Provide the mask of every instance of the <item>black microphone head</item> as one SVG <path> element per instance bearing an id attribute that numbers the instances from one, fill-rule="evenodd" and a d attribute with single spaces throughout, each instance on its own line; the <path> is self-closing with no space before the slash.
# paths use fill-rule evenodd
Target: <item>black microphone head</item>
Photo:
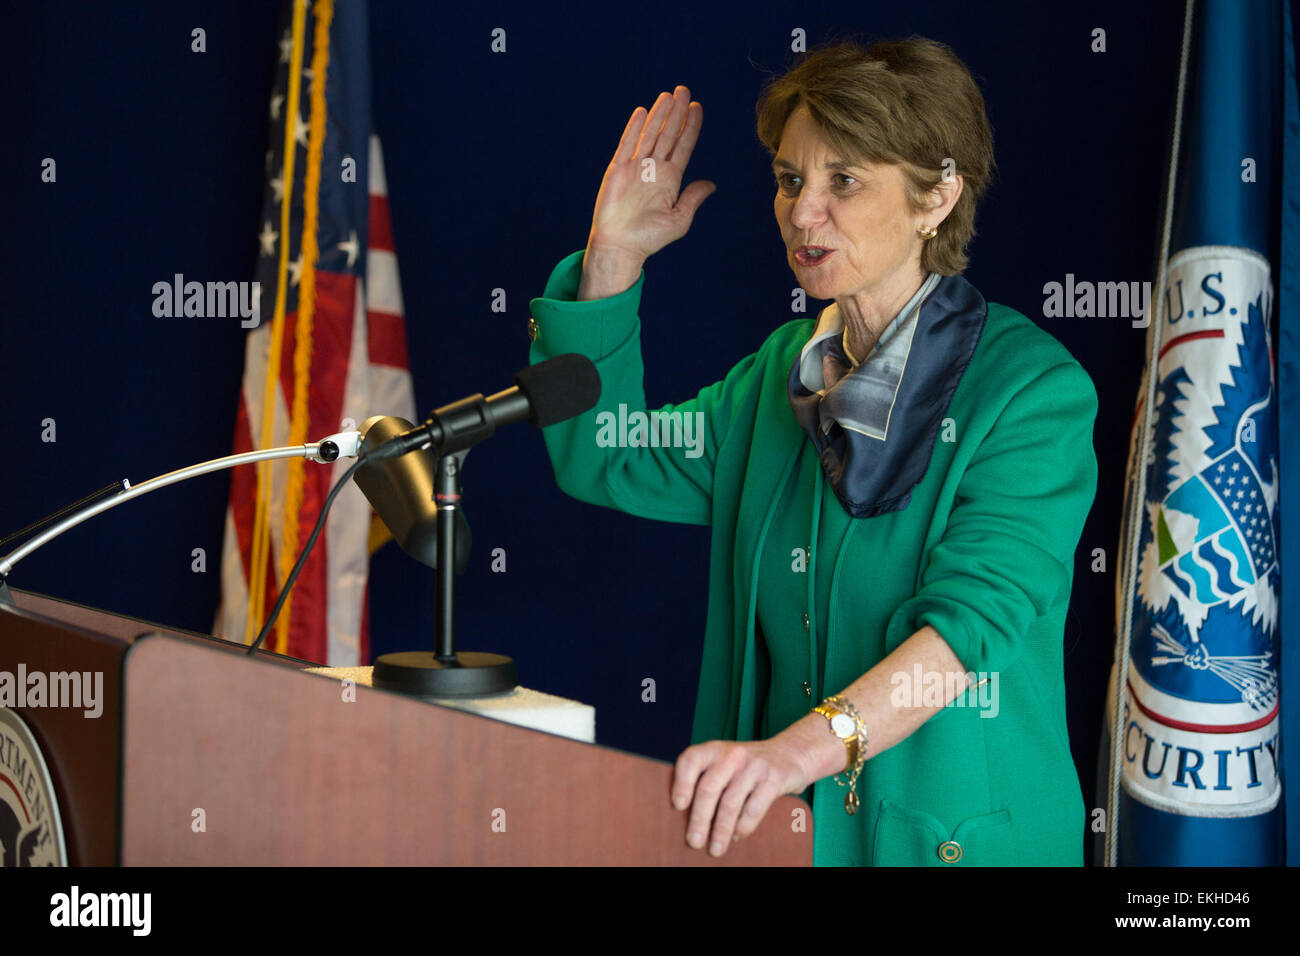
<path id="1" fill-rule="evenodd" d="M 530 402 L 529 421 L 539 427 L 545 427 L 568 419 L 587 411 L 595 405 L 601 395 L 601 384 L 598 372 L 590 359 L 580 354 L 570 353 L 555 357 L 520 371 L 514 378 L 514 383 Z"/>

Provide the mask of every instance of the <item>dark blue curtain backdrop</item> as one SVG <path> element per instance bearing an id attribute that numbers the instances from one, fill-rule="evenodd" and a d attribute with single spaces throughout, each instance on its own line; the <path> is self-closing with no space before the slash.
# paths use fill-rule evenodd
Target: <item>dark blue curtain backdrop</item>
<path id="1" fill-rule="evenodd" d="M 1071 740 L 1090 800 L 1113 633 L 1113 595 L 1123 470 L 1146 334 L 1121 318 L 1043 318 L 1043 284 L 1056 280 L 1151 281 L 1182 23 L 1182 3 L 923 2 L 807 8 L 767 0 L 697 5 L 502 2 L 464 6 L 371 0 L 375 119 L 384 141 L 418 405 L 425 410 L 474 392 L 498 391 L 526 361 L 528 308 L 558 259 L 584 245 L 600 180 L 631 110 L 683 82 L 704 106 L 704 128 L 687 177 L 717 182 L 688 236 L 649 260 L 642 313 L 648 401 L 681 401 L 717 379 L 790 316 L 791 276 L 773 217 L 769 160 L 754 132 L 754 104 L 764 78 L 789 66 L 791 31 L 802 27 L 810 45 L 850 34 L 866 39 L 919 33 L 951 44 L 981 82 L 994 131 L 999 175 L 981 210 L 968 278 L 990 299 L 1017 307 L 1062 341 L 1093 375 L 1101 401 L 1095 436 L 1101 485 L 1079 549 L 1066 645 Z M 251 279 L 256 255 L 279 3 L 157 1 L 10 4 L 0 38 L 7 125 L 2 144 L 0 262 L 2 273 L 0 534 L 10 531 L 117 478 L 139 480 L 230 451 L 246 334 L 236 319 L 154 318 L 151 286 L 178 273 L 202 281 Z M 672 761 L 688 742 L 705 617 L 708 529 L 653 523 L 572 501 L 557 490 L 540 434 L 523 426 L 504 431 L 468 457 L 465 504 L 474 535 L 474 563 L 461 582 L 461 647 L 511 654 L 526 686 L 595 704 L 600 743 Z M 17 567 L 13 585 L 196 631 L 209 631 L 217 601 L 227 474 L 165 490 L 83 526 Z M 432 574 L 389 544 L 374 562 L 372 618 L 376 651 L 432 646 Z M 491 573 L 492 549 L 506 549 L 507 572 Z M 206 53 L 190 52 L 193 28 L 206 29 Z M 57 160 L 57 183 L 40 181 L 44 158 Z M 191 571 L 193 548 L 206 549 L 207 573 Z M 656 680 L 657 702 L 642 702 L 642 679 Z M 491 52 L 493 29 L 506 31 L 507 52 Z M 493 289 L 506 290 L 507 312 L 492 312 Z M 1091 570 L 1094 548 L 1106 550 L 1106 572 Z M 1106 53 L 1090 52 L 1096 28 L 1105 30 Z M 43 420 L 55 420 L 57 442 L 42 442 Z"/>

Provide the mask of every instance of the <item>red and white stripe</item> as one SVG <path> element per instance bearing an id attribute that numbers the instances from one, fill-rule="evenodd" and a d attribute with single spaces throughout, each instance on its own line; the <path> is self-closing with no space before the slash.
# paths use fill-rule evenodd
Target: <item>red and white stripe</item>
<path id="1" fill-rule="evenodd" d="M 379 138 L 370 136 L 368 242 L 365 279 L 317 270 L 309 401 L 310 440 L 353 427 L 377 413 L 415 419 L 413 387 L 407 357 L 404 315 Z M 287 654 L 337 667 L 364 664 L 369 658 L 366 605 L 371 508 L 355 485 L 348 485 L 336 499 L 324 530 L 294 587 Z M 244 641 L 249 603 L 249 572 L 257 483 L 256 468 L 249 466 L 234 469 L 223 544 L 222 597 L 213 633 L 237 641 Z M 235 452 L 254 447 L 249 422 L 260 423 L 271 338 L 269 322 L 249 333 L 241 404 L 237 414 Z M 264 608 L 268 612 L 278 594 L 288 465 L 282 461 L 271 463 L 270 546 Z M 307 462 L 295 558 L 314 524 L 326 494 L 352 460 L 341 460 L 329 467 Z M 279 386 L 275 391 L 273 436 L 261 448 L 288 444 L 295 315 L 289 315 L 283 340 Z"/>

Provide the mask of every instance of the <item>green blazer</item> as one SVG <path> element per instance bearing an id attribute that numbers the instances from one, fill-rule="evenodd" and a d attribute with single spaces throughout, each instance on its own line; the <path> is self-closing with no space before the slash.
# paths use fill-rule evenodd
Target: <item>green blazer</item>
<path id="1" fill-rule="evenodd" d="M 857 784 L 861 807 L 853 817 L 844 812 L 844 790 L 828 777 L 812 787 L 814 862 L 819 865 L 1082 865 L 1086 818 L 1067 734 L 1062 646 L 1076 547 L 1096 491 L 1097 465 L 1091 439 L 1098 401 L 1091 378 L 1058 341 L 1009 307 L 989 303 L 985 328 L 948 409 L 949 424 L 935 444 L 927 471 L 903 511 L 854 520 L 841 508 L 824 510 L 823 542 L 835 543 L 835 582 L 826 619 L 826 658 L 814 674 L 808 706 L 845 688 L 916 631 L 931 624 L 967 669 L 996 689 L 996 715 L 969 691 L 905 740 L 867 762 Z M 575 302 L 584 252 L 578 250 L 557 264 L 541 297 L 532 299 L 532 363 L 572 351 L 591 357 L 602 379 L 602 396 L 593 410 L 543 431 L 559 488 L 581 500 L 654 519 L 712 526 L 708 612 L 692 741 L 759 739 L 763 708 L 755 630 L 757 567 L 776 503 L 808 437 L 796 423 L 786 395 L 789 370 L 816 326 L 810 317 L 784 323 L 722 379 L 686 401 L 659 411 L 689 413 L 701 426 L 698 448 L 672 447 L 668 428 L 657 446 L 625 447 L 611 441 L 610 421 L 645 408 L 638 308 L 646 273 L 627 291 L 604 299 Z"/>

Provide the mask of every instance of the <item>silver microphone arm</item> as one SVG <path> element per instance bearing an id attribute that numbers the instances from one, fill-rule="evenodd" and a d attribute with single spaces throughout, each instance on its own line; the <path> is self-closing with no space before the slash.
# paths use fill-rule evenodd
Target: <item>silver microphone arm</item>
<path id="1" fill-rule="evenodd" d="M 215 471 L 263 461 L 300 457 L 322 463 L 329 463 L 340 458 L 357 458 L 362 438 L 358 431 L 336 433 L 314 443 L 255 451 L 215 459 L 173 471 L 132 486 L 124 482 L 124 490 L 110 497 L 97 501 L 59 522 L 0 559 L 0 585 L 19 561 L 72 528 L 97 515 L 132 499 L 175 483 Z"/>

